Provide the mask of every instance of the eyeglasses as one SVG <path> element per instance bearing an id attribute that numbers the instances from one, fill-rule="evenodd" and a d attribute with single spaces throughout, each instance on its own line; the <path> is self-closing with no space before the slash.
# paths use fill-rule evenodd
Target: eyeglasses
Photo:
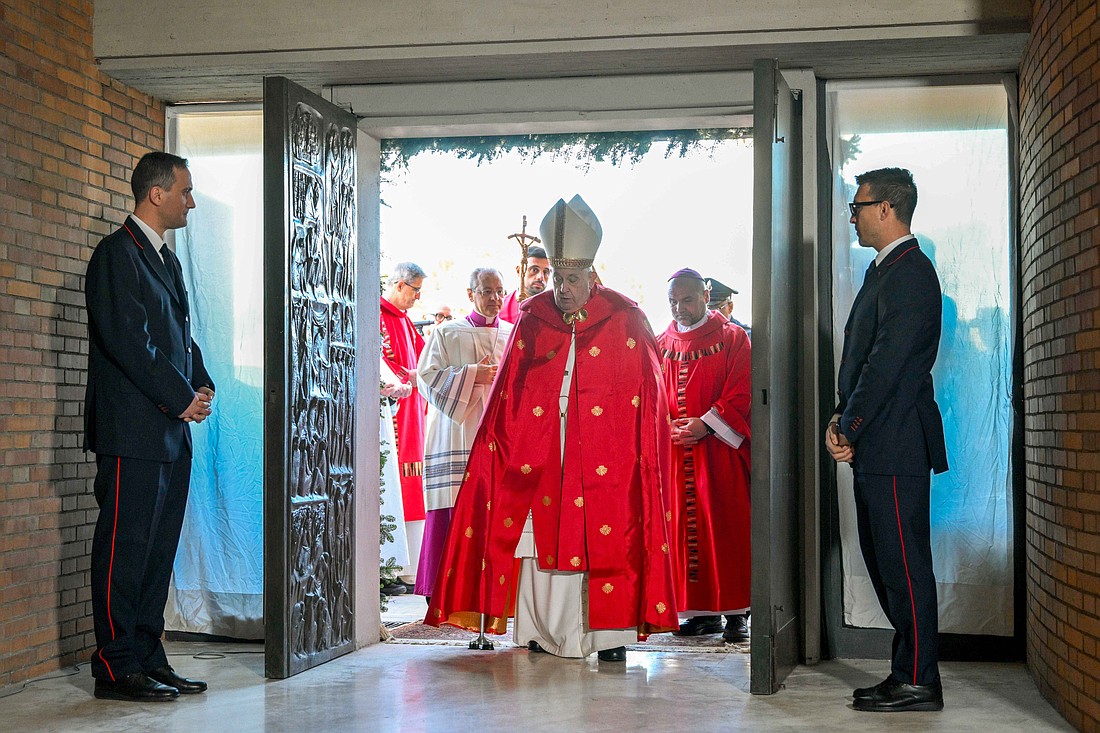
<path id="1" fill-rule="evenodd" d="M 405 284 L 408 287 L 412 289 L 418 294 L 421 292 L 422 286 L 420 287 L 414 286 L 409 283 L 403 280 L 399 282 L 401 282 Z"/>
<path id="2" fill-rule="evenodd" d="M 504 298 L 506 294 L 506 291 L 498 288 L 494 290 L 484 289 L 474 289 L 472 292 L 484 297 L 488 297 L 495 296 L 499 298 Z"/>
<path id="3" fill-rule="evenodd" d="M 848 205 L 852 217 L 857 215 L 859 209 L 866 206 L 879 204 L 887 202 L 886 200 L 875 200 L 873 201 L 849 202 Z"/>
<path id="4" fill-rule="evenodd" d="M 433 318 L 437 320 L 450 321 L 453 319 L 453 315 L 448 315 L 441 313 L 432 314 Z"/>

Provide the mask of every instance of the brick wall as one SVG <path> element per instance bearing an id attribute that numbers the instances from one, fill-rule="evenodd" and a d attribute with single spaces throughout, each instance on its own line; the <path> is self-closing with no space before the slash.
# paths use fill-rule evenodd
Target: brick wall
<path id="1" fill-rule="evenodd" d="M 1033 29 L 1020 71 L 1021 141 L 1021 275 L 1024 352 L 1028 665 L 1041 691 L 1072 724 L 1085 731 L 1100 731 L 1100 467 L 1100 137 L 1100 27 L 1095 0 L 1036 0 L 1033 5 Z"/>
<path id="2" fill-rule="evenodd" d="M 164 106 L 104 76 L 92 59 L 92 0 L 0 0 L 0 524 L 0 687 L 85 660 L 93 644 L 89 584 L 90 539 L 97 511 L 90 487 L 95 468 L 81 450 L 83 399 L 87 346 L 82 276 L 94 245 L 132 210 L 128 179 L 135 160 L 150 149 L 163 149 Z"/>

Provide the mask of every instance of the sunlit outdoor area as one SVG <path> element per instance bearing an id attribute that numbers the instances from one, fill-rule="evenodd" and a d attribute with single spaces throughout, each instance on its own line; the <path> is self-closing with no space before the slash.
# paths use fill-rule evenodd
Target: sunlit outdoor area
<path id="1" fill-rule="evenodd" d="M 462 159 L 452 154 L 424 152 L 409 159 L 408 166 L 383 171 L 381 221 L 382 275 L 387 274 L 397 262 L 414 261 L 428 273 L 419 302 L 409 314 L 417 322 L 447 304 L 456 317 L 469 313 L 468 276 L 476 266 L 494 266 L 502 272 L 507 290 L 518 289 L 519 245 L 509 235 L 520 232 L 526 215 L 527 232 L 536 236 L 543 216 L 558 199 L 580 194 L 600 219 L 604 237 L 594 265 L 603 283 L 637 301 L 657 332 L 668 325 L 667 280 L 674 271 L 689 266 L 736 289 L 733 316 L 751 325 L 752 140 L 704 141 L 682 156 L 660 140 L 639 161 L 597 161 L 579 156 L 507 152 L 489 162 Z"/>

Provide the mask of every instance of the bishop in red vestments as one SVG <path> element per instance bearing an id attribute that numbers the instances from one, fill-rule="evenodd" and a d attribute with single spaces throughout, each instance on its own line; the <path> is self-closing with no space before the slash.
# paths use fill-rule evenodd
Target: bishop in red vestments
<path id="1" fill-rule="evenodd" d="M 722 632 L 721 613 L 727 616 L 725 640 L 742 641 L 748 637 L 745 618 L 750 602 L 751 555 L 750 536 L 750 450 L 751 352 L 747 334 L 718 311 L 707 310 L 708 295 L 705 281 L 696 271 L 685 268 L 670 278 L 669 301 L 674 321 L 657 339 L 661 352 L 668 413 L 672 419 L 673 461 L 673 558 L 677 573 L 677 600 L 681 611 L 691 617 L 679 630 L 682 635 Z"/>
<path id="2" fill-rule="evenodd" d="M 579 658 L 598 650 L 601 661 L 625 661 L 625 645 L 652 633 L 677 629 L 666 498 L 669 476 L 670 430 L 656 344 L 644 315 L 632 301 L 595 283 L 591 265 L 601 234 L 594 216 L 578 196 L 567 204 L 561 199 L 543 222 L 542 233 L 552 257 L 554 290 L 525 300 L 494 382 L 458 497 L 426 623 L 477 629 L 483 613 L 488 631 L 504 634 L 507 617 L 516 609 L 516 641 L 532 650 Z"/>
<path id="3" fill-rule="evenodd" d="M 401 499 L 411 567 L 405 568 L 401 578 L 410 583 L 414 582 L 425 517 L 425 506 L 422 484 L 426 403 L 417 390 L 416 368 L 420 354 L 424 347 L 424 340 L 416 330 L 406 312 L 419 298 L 425 274 L 420 267 L 412 263 L 401 263 L 396 266 L 385 295 L 380 298 L 380 321 L 383 364 L 399 382 L 394 396 L 400 397 L 394 422 L 397 450 L 398 473 L 401 486 Z"/>

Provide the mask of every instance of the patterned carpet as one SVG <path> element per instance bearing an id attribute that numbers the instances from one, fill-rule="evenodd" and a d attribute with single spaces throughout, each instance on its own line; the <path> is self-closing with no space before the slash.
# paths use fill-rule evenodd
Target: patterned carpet
<path id="1" fill-rule="evenodd" d="M 679 637 L 669 633 L 651 635 L 647 641 L 627 646 L 630 651 L 665 651 L 689 653 L 749 653 L 750 645 L 748 641 L 732 644 L 724 643 L 721 634 L 691 637 Z M 469 642 L 477 638 L 478 634 L 448 626 L 438 628 L 427 626 L 420 622 L 411 622 L 389 629 L 391 636 L 390 643 L 416 644 L 431 644 L 455 646 L 467 646 Z M 507 634 L 498 636 L 489 634 L 487 637 L 497 649 L 514 648 L 511 632 L 511 623 Z"/>

